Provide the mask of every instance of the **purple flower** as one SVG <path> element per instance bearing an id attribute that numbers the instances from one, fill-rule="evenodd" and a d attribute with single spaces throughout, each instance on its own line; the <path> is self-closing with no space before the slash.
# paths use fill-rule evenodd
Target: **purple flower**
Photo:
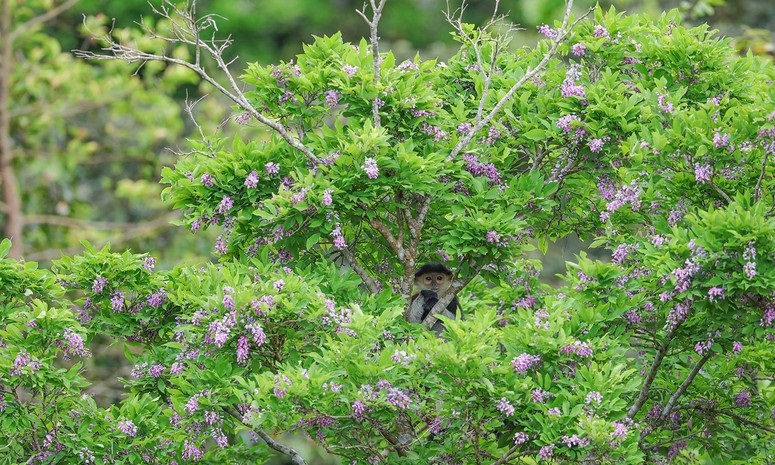
<path id="1" fill-rule="evenodd" d="M 602 396 L 599 392 L 593 391 L 588 393 L 585 399 L 585 403 L 588 405 L 594 402 L 595 403 L 599 405 L 602 401 Z"/>
<path id="2" fill-rule="evenodd" d="M 204 452 L 193 444 L 190 440 L 186 439 L 184 442 L 184 448 L 182 454 L 182 458 L 185 460 L 195 461 L 199 461 L 204 457 Z"/>
<path id="3" fill-rule="evenodd" d="M 457 132 L 460 134 L 468 134 L 472 131 L 473 127 L 471 123 L 465 122 L 460 124 L 459 124 L 457 128 Z"/>
<path id="4" fill-rule="evenodd" d="M 159 378 L 164 371 L 165 368 L 164 365 L 158 364 L 154 364 L 156 365 L 152 365 L 148 370 L 148 374 L 152 377 L 155 378 Z"/>
<path id="5" fill-rule="evenodd" d="M 116 290 L 112 293 L 111 298 L 111 305 L 114 312 L 120 312 L 124 310 L 124 295 L 123 291 Z"/>
<path id="6" fill-rule="evenodd" d="M 514 444 L 516 445 L 520 445 L 528 441 L 529 437 L 526 433 L 522 432 L 516 432 L 514 436 Z"/>
<path id="7" fill-rule="evenodd" d="M 259 347 L 263 345 L 266 341 L 266 336 L 261 325 L 258 323 L 253 323 L 245 326 L 250 331 L 253 337 L 253 342 Z"/>
<path id="8" fill-rule="evenodd" d="M 539 451 L 539 455 L 540 459 L 545 460 L 546 460 L 550 459 L 553 455 L 553 450 L 554 446 L 553 444 L 549 444 L 549 445 L 542 447 Z"/>
<path id="9" fill-rule="evenodd" d="M 715 302 L 725 297 L 725 289 L 722 285 L 722 287 L 711 287 L 708 291 L 709 300 L 712 302 Z"/>
<path id="10" fill-rule="evenodd" d="M 99 293 L 103 291 L 108 281 L 106 278 L 100 276 L 94 279 L 92 287 L 92 291 L 95 293 Z"/>
<path id="11" fill-rule="evenodd" d="M 609 32 L 604 26 L 600 25 L 596 25 L 594 29 L 593 34 L 595 37 L 604 37 L 608 38 L 610 37 L 610 33 Z"/>
<path id="12" fill-rule="evenodd" d="M 332 108 L 338 105 L 340 96 L 341 95 L 338 91 L 334 90 L 329 90 L 325 92 L 325 101 L 328 106 Z"/>
<path id="13" fill-rule="evenodd" d="M 322 197 L 322 204 L 325 206 L 329 206 L 331 205 L 333 200 L 332 197 L 332 189 L 328 188 L 330 189 L 325 190 Z"/>
<path id="14" fill-rule="evenodd" d="M 363 163 L 365 164 L 360 167 L 367 173 L 368 178 L 373 179 L 377 178 L 379 173 L 379 169 L 375 159 L 368 156 Z"/>
<path id="15" fill-rule="evenodd" d="M 208 187 L 212 187 L 214 184 L 214 180 L 213 176 L 208 172 L 206 172 L 201 176 L 200 180 L 202 184 Z"/>
<path id="16" fill-rule="evenodd" d="M 569 447 L 584 447 L 588 446 L 590 442 L 588 438 L 580 438 L 578 435 L 574 434 L 570 436 L 566 435 L 561 439 L 562 443 Z"/>
<path id="17" fill-rule="evenodd" d="M 659 108 L 663 110 L 665 113 L 672 114 L 674 111 L 674 107 L 672 102 L 667 101 L 668 94 L 659 94 L 658 97 L 658 104 Z"/>
<path id="18" fill-rule="evenodd" d="M 543 24 L 537 27 L 539 33 L 550 39 L 554 39 L 558 36 L 558 32 L 547 25 Z"/>
<path id="19" fill-rule="evenodd" d="M 164 304 L 167 299 L 167 293 L 162 289 L 148 296 L 146 301 L 148 306 L 155 308 L 157 308 Z"/>
<path id="20" fill-rule="evenodd" d="M 352 409 L 352 414 L 355 419 L 361 419 L 366 409 L 366 405 L 359 399 L 357 399 L 353 402 Z"/>
<path id="21" fill-rule="evenodd" d="M 741 342 L 737 341 L 734 341 L 732 345 L 732 349 L 735 354 L 739 354 L 743 349 L 743 345 Z"/>
<path id="22" fill-rule="evenodd" d="M 750 279 L 754 278 L 757 274 L 756 267 L 756 263 L 754 262 L 747 262 L 743 267 L 744 274 L 745 274 L 748 279 Z"/>
<path id="23" fill-rule="evenodd" d="M 123 433 L 131 437 L 136 436 L 138 430 L 136 425 L 130 420 L 125 420 L 118 423 L 118 429 Z"/>
<path id="24" fill-rule="evenodd" d="M 696 182 L 701 184 L 710 182 L 712 173 L 710 166 L 706 164 L 702 165 L 699 163 L 695 163 L 695 176 Z"/>
<path id="25" fill-rule="evenodd" d="M 247 361 L 249 354 L 249 344 L 247 336 L 242 336 L 238 339 L 236 355 L 237 357 L 237 361 L 239 364 L 243 364 Z"/>
<path id="26" fill-rule="evenodd" d="M 491 230 L 487 232 L 486 238 L 487 242 L 495 244 L 500 245 L 500 236 L 496 231 L 492 230 Z"/>
<path id="27" fill-rule="evenodd" d="M 546 400 L 546 391 L 545 391 L 540 388 L 538 388 L 531 391 L 531 398 L 533 402 L 538 403 L 544 403 Z"/>
<path id="28" fill-rule="evenodd" d="M 279 172 L 280 168 L 279 164 L 273 162 L 269 162 L 265 164 L 265 169 L 268 174 L 273 175 L 277 175 Z"/>
<path id="29" fill-rule="evenodd" d="M 750 395 L 747 390 L 743 389 L 735 396 L 734 402 L 736 406 L 742 408 L 751 406 L 751 399 Z"/>
<path id="30" fill-rule="evenodd" d="M 571 48 L 571 52 L 575 55 L 577 56 L 581 56 L 585 55 L 586 49 L 586 48 L 585 44 L 581 43 L 576 43 L 578 44 L 574 44 Z"/>
<path id="31" fill-rule="evenodd" d="M 505 397 L 499 401 L 497 405 L 497 409 L 508 417 L 514 415 L 515 409 Z"/>
<path id="32" fill-rule="evenodd" d="M 258 173 L 254 170 L 249 173 L 244 182 L 244 185 L 248 188 L 256 188 L 258 184 L 259 180 Z"/>
<path id="33" fill-rule="evenodd" d="M 63 332 L 64 344 L 63 342 L 64 358 L 69 359 L 72 357 L 86 357 L 90 355 L 90 352 L 85 347 L 83 338 L 71 329 L 67 327 Z"/>
<path id="34" fill-rule="evenodd" d="M 348 76 L 349 77 L 353 77 L 356 73 L 358 71 L 358 67 L 349 65 L 343 65 L 342 70 L 346 72 Z"/>
<path id="35" fill-rule="evenodd" d="M 699 355 L 703 355 L 705 352 L 709 351 L 713 344 L 713 339 L 708 339 L 710 340 L 697 342 L 695 345 L 695 350 Z"/>
<path id="36" fill-rule="evenodd" d="M 590 149 L 590 151 L 594 153 L 598 153 L 602 151 L 604 144 L 604 140 L 599 138 L 596 138 L 589 141 L 588 145 Z"/>
<path id="37" fill-rule="evenodd" d="M 523 353 L 512 359 L 511 362 L 515 372 L 521 374 L 525 374 L 529 369 L 534 367 L 539 364 L 541 360 L 540 356 Z"/>
<path id="38" fill-rule="evenodd" d="M 153 270 L 156 264 L 156 261 L 154 257 L 149 256 L 144 259 L 143 267 L 149 272 Z"/>
<path id="39" fill-rule="evenodd" d="M 285 282 L 283 279 L 279 279 L 275 281 L 274 280 L 273 286 L 276 291 L 279 292 L 283 290 L 285 286 Z"/>
<path id="40" fill-rule="evenodd" d="M 389 387 L 387 391 L 386 397 L 388 402 L 392 404 L 402 410 L 406 410 L 411 402 L 411 400 L 404 392 L 397 388 Z"/>
<path id="41" fill-rule="evenodd" d="M 230 310 L 235 310 L 235 305 L 234 300 L 232 296 L 227 294 L 226 296 L 225 294 L 222 300 L 222 305 L 223 303 L 224 307 Z"/>
<path id="42" fill-rule="evenodd" d="M 714 145 L 716 148 L 720 148 L 729 146 L 729 135 L 727 134 L 722 134 L 718 132 L 717 131 L 714 135 L 713 140 Z"/>
<path id="43" fill-rule="evenodd" d="M 572 122 L 580 122 L 579 117 L 574 114 L 569 114 L 571 115 L 566 115 L 560 118 L 556 124 L 557 127 L 565 132 L 566 134 L 573 130 Z"/>
<path id="44" fill-rule="evenodd" d="M 217 208 L 217 213 L 225 213 L 232 209 L 234 204 L 233 200 L 229 197 L 228 196 L 224 196 L 219 204 Z"/>

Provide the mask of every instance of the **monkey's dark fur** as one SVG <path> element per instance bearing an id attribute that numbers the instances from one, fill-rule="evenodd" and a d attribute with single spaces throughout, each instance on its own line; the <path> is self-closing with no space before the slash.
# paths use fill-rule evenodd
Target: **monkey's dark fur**
<path id="1" fill-rule="evenodd" d="M 415 274 L 414 284 L 417 292 L 413 295 L 409 315 L 408 321 L 418 323 L 422 322 L 428 315 L 433 307 L 439 301 L 439 296 L 444 294 L 450 287 L 454 278 L 452 271 L 441 263 L 427 263 L 418 269 Z M 452 319 L 456 318 L 459 311 L 462 317 L 457 297 L 454 297 L 442 313 L 446 316 Z M 438 320 L 433 327 L 437 334 L 443 330 L 443 324 Z"/>

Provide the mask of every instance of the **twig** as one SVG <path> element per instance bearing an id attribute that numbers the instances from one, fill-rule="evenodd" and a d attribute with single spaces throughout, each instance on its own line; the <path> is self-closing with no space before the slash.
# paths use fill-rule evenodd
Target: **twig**
<path id="1" fill-rule="evenodd" d="M 516 92 L 538 73 L 543 70 L 550 60 L 555 54 L 559 45 L 565 38 L 576 24 L 587 16 L 591 10 L 586 13 L 577 19 L 568 28 L 573 2 L 573 0 L 568 0 L 561 27 L 557 32 L 556 37 L 552 40 L 550 48 L 544 55 L 542 59 L 534 68 L 530 69 L 509 89 L 488 114 L 475 123 L 472 129 L 465 135 L 458 142 L 451 152 L 448 158 L 453 159 L 463 150 L 478 132 L 485 126 L 489 124 Z"/>
<path id="2" fill-rule="evenodd" d="M 635 416 L 645 403 L 649 396 L 649 391 L 664 358 L 667 352 L 671 342 L 675 336 L 681 323 L 679 322 L 671 327 L 666 335 L 664 341 L 657 352 L 655 358 L 647 375 L 635 402 L 628 411 L 627 418 L 631 419 Z"/>
<path id="3" fill-rule="evenodd" d="M 372 17 L 370 20 L 365 14 L 366 5 L 365 2 L 361 10 L 355 11 L 365 20 L 369 27 L 370 33 L 370 42 L 374 68 L 373 79 L 373 83 L 376 89 L 381 78 L 381 57 L 379 51 L 379 47 L 378 26 L 386 0 L 379 0 L 379 4 L 373 0 L 369 0 L 370 5 L 372 12 Z M 376 96 L 372 102 L 372 110 L 374 123 L 374 127 L 381 127 L 379 111 L 379 100 Z"/>
<path id="4" fill-rule="evenodd" d="M 171 212 L 150 221 L 142 223 L 127 229 L 125 225 L 122 232 L 119 236 L 114 236 L 109 240 L 101 241 L 101 245 L 94 247 L 99 248 L 109 242 L 114 245 L 123 242 L 140 237 L 146 236 L 154 232 L 159 229 L 170 226 L 171 221 L 179 217 L 179 212 Z M 51 260 L 64 255 L 69 255 L 81 252 L 84 248 L 80 245 L 62 249 L 49 249 L 24 255 L 26 260 L 33 261 Z"/>
<path id="5" fill-rule="evenodd" d="M 677 401 L 683 394 L 692 382 L 703 366 L 711 357 L 714 353 L 712 351 L 708 350 L 697 363 L 684 381 L 672 395 L 663 409 L 659 418 L 660 422 L 665 420 L 672 411 Z"/>
<path id="6" fill-rule="evenodd" d="M 345 248 L 343 251 L 343 256 L 346 262 L 355 273 L 361 278 L 368 289 L 371 293 L 375 294 L 379 293 L 379 287 L 375 281 L 364 268 L 360 265 L 355 257 L 349 249 Z"/>
<path id="7" fill-rule="evenodd" d="M 121 60 L 131 63 L 137 62 L 158 61 L 182 66 L 191 70 L 259 121 L 273 130 L 290 145 L 301 152 L 316 165 L 321 161 L 301 140 L 294 137 L 284 125 L 271 119 L 255 108 L 246 97 L 228 67 L 234 60 L 227 63 L 222 55 L 231 42 L 230 38 L 219 42 L 214 38 L 202 40 L 199 33 L 216 23 L 209 14 L 200 20 L 195 17 L 196 2 L 192 1 L 188 9 L 180 9 L 169 1 L 165 0 L 160 9 L 153 9 L 156 13 L 172 22 L 172 30 L 174 37 L 164 37 L 147 27 L 146 31 L 154 38 L 175 44 L 180 43 L 195 47 L 195 63 L 161 54 L 149 53 L 118 43 L 107 35 L 101 38 L 108 44 L 101 49 L 111 55 L 101 54 L 80 50 L 74 50 L 75 56 L 86 59 Z M 214 59 L 217 68 L 228 82 L 228 87 L 222 84 L 211 75 L 200 61 L 200 55 L 203 50 Z M 186 22 L 183 26 L 173 15 L 178 15 Z"/>
<path id="8" fill-rule="evenodd" d="M 292 462 L 297 465 L 307 465 L 307 463 L 301 455 L 295 450 L 277 441 L 264 431 L 257 429 L 252 430 L 266 442 L 269 447 L 283 454 L 287 455 Z M 226 412 L 238 421 L 242 423 L 242 417 L 237 410 L 232 407 L 222 407 Z"/>

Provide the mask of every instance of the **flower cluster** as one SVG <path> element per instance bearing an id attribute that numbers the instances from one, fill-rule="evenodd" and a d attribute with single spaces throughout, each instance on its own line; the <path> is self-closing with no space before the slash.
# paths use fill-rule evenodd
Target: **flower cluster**
<path id="1" fill-rule="evenodd" d="M 511 361 L 514 371 L 519 374 L 525 374 L 528 370 L 537 366 L 541 363 L 541 357 L 537 355 L 533 355 L 525 353 L 522 353 L 516 357 Z"/>
<path id="2" fill-rule="evenodd" d="M 493 185 L 501 185 L 501 175 L 497 168 L 493 163 L 481 163 L 476 156 L 472 154 L 463 154 L 463 158 L 466 162 L 466 170 L 475 176 L 483 176 L 488 178 Z"/>

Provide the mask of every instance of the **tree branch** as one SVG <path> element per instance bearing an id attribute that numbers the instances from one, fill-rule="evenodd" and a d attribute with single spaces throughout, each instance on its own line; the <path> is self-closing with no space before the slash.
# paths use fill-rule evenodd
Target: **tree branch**
<path id="1" fill-rule="evenodd" d="M 369 27 L 370 33 L 370 42 L 373 59 L 374 74 L 373 77 L 373 83 L 376 90 L 381 78 L 381 57 L 379 51 L 379 47 L 378 26 L 386 0 L 380 0 L 377 4 L 375 0 L 369 0 L 373 18 L 369 19 L 365 14 L 365 3 L 361 10 L 355 11 L 365 20 Z M 375 128 L 381 126 L 379 111 L 379 100 L 376 96 L 372 102 L 372 109 L 374 124 Z"/>
<path id="2" fill-rule="evenodd" d="M 174 219 L 179 218 L 179 212 L 170 212 L 159 217 L 149 221 L 141 223 L 129 228 L 126 225 L 115 228 L 104 228 L 107 229 L 121 229 L 122 233 L 117 236 L 113 236 L 110 240 L 101 241 L 100 245 L 94 245 L 97 249 L 109 242 L 114 245 L 120 243 L 140 237 L 148 236 L 159 229 L 172 226 L 169 224 Z M 63 249 L 50 249 L 27 254 L 25 258 L 30 261 L 36 261 L 51 260 L 59 257 L 63 255 L 69 255 L 78 253 L 83 250 L 83 246 L 79 245 Z"/>
<path id="3" fill-rule="evenodd" d="M 357 275 L 361 278 L 368 289 L 373 294 L 379 293 L 379 287 L 373 278 L 369 274 L 357 261 L 355 257 L 349 249 L 345 248 L 343 250 L 343 256 L 346 262 Z"/>
<path id="4" fill-rule="evenodd" d="M 573 0 L 568 0 L 561 27 L 557 32 L 557 36 L 552 40 L 550 48 L 544 55 L 541 61 L 534 68 L 530 69 L 508 90 L 487 115 L 475 122 L 473 128 L 463 137 L 458 142 L 451 152 L 448 158 L 453 159 L 463 150 L 478 132 L 485 126 L 490 123 L 505 105 L 514 95 L 527 82 L 546 67 L 549 61 L 556 53 L 558 46 L 566 37 L 574 26 L 589 14 L 590 10 L 586 13 L 577 19 L 569 26 L 570 17 L 573 4 Z"/>
<path id="5" fill-rule="evenodd" d="M 206 40 L 200 39 L 200 33 L 215 23 L 210 14 L 200 19 L 195 16 L 196 2 L 192 1 L 188 9 L 181 9 L 166 0 L 159 9 L 154 9 L 155 13 L 171 21 L 174 37 L 163 37 L 148 27 L 144 27 L 149 36 L 174 44 L 185 44 L 195 47 L 195 63 L 173 57 L 145 52 L 116 42 L 108 34 L 100 38 L 108 44 L 102 50 L 111 54 L 109 55 L 80 50 L 74 50 L 76 56 L 85 59 L 122 60 L 131 63 L 137 62 L 156 61 L 179 65 L 191 70 L 253 117 L 273 130 L 290 145 L 301 152 L 315 165 L 321 161 L 303 142 L 292 135 L 289 129 L 279 122 L 272 120 L 252 106 L 233 76 L 228 67 L 231 62 L 227 63 L 223 57 L 223 52 L 231 43 L 230 39 L 223 40 L 220 44 L 213 38 Z M 216 61 L 216 67 L 228 82 L 228 87 L 216 80 L 201 63 L 200 57 L 203 50 Z M 185 24 L 181 25 L 173 16 L 183 18 Z"/>
<path id="6" fill-rule="evenodd" d="M 672 411 L 677 401 L 683 394 L 692 382 L 701 369 L 704 364 L 710 359 L 714 352 L 707 350 L 700 360 L 697 363 L 684 381 L 672 395 L 663 409 L 659 419 L 660 422 L 664 421 Z"/>
<path id="7" fill-rule="evenodd" d="M 657 352 L 655 358 L 647 375 L 635 402 L 628 411 L 627 418 L 632 420 L 645 403 L 649 396 L 649 391 L 664 358 L 667 352 L 671 342 L 675 336 L 680 325 L 680 323 L 671 326 L 665 337 L 664 341 Z"/>
<path id="8" fill-rule="evenodd" d="M 261 430 L 255 429 L 253 431 L 266 442 L 269 447 L 276 451 L 286 455 L 295 465 L 307 465 L 307 463 L 303 457 L 295 450 L 277 441 L 268 434 Z M 242 417 L 237 410 L 231 407 L 222 407 L 226 412 L 238 421 L 244 424 Z"/>

